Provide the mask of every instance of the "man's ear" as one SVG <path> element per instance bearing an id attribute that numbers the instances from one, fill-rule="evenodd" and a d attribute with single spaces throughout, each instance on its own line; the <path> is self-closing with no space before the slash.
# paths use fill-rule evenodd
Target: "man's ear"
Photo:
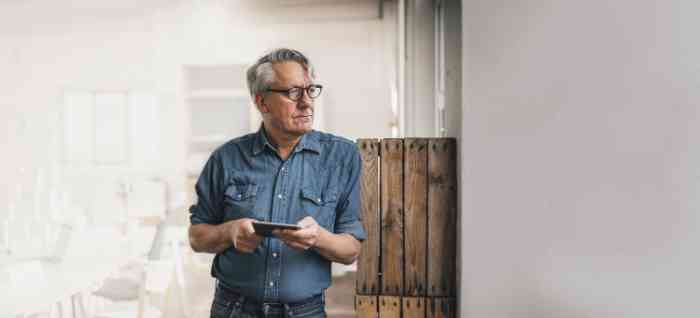
<path id="1" fill-rule="evenodd" d="M 255 103 L 258 109 L 261 113 L 267 113 L 269 112 L 269 108 L 268 107 L 265 103 L 262 95 L 261 94 L 257 94 L 255 98 Z"/>

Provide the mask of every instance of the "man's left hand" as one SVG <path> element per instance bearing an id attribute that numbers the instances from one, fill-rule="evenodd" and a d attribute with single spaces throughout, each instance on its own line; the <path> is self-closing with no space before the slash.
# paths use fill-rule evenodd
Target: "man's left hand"
<path id="1" fill-rule="evenodd" d="M 298 230 L 276 230 L 272 233 L 287 245 L 298 250 L 306 250 L 316 245 L 317 242 L 321 234 L 322 229 L 312 217 L 308 216 L 296 223 L 302 228 Z"/>

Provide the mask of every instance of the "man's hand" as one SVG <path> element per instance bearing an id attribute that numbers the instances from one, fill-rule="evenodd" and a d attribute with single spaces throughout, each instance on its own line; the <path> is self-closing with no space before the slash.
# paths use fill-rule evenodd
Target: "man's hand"
<path id="1" fill-rule="evenodd" d="M 229 231 L 232 244 L 237 251 L 244 253 L 250 253 L 254 251 L 261 242 L 263 238 L 255 233 L 252 223 L 255 220 L 248 218 L 243 218 L 231 222 L 230 224 Z"/>
<path id="2" fill-rule="evenodd" d="M 296 223 L 302 228 L 298 230 L 276 230 L 272 233 L 287 245 L 298 250 L 306 250 L 316 245 L 322 229 L 312 217 L 308 216 Z"/>

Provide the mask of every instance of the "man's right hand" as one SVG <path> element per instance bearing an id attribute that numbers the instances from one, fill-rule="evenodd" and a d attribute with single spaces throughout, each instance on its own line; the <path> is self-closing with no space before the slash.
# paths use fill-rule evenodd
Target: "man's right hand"
<path id="1" fill-rule="evenodd" d="M 254 220 L 249 218 L 244 218 L 229 222 L 230 224 L 229 231 L 232 244 L 237 251 L 244 253 L 252 253 L 262 241 L 263 237 L 256 234 L 252 224 Z"/>

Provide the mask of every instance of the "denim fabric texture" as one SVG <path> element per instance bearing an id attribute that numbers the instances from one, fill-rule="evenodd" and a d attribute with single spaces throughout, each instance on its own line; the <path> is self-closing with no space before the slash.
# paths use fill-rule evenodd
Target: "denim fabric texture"
<path id="1" fill-rule="evenodd" d="M 230 141 L 214 151 L 208 160 L 196 185 L 197 201 L 190 209 L 191 224 L 217 224 L 241 218 L 250 218 L 263 221 L 287 223 L 295 223 L 307 216 L 313 217 L 318 224 L 333 233 L 347 233 L 362 241 L 366 236 L 360 217 L 360 191 L 361 159 L 355 143 L 344 138 L 316 131 L 312 131 L 304 135 L 286 160 L 280 158 L 262 128 L 257 132 Z M 301 251 L 290 248 L 275 238 L 266 238 L 253 253 L 240 253 L 232 247 L 215 256 L 211 273 L 221 284 L 253 300 L 286 303 L 296 302 L 323 293 L 331 284 L 331 262 L 312 249 Z"/>
<path id="2" fill-rule="evenodd" d="M 215 296 L 212 304 L 210 318 L 251 318 L 264 317 L 307 318 L 326 318 L 325 305 L 325 300 L 323 295 L 318 295 L 304 301 L 297 303 L 288 304 L 272 303 L 262 303 L 251 300 L 243 296 L 229 290 L 225 290 L 221 285 L 217 285 Z"/>

